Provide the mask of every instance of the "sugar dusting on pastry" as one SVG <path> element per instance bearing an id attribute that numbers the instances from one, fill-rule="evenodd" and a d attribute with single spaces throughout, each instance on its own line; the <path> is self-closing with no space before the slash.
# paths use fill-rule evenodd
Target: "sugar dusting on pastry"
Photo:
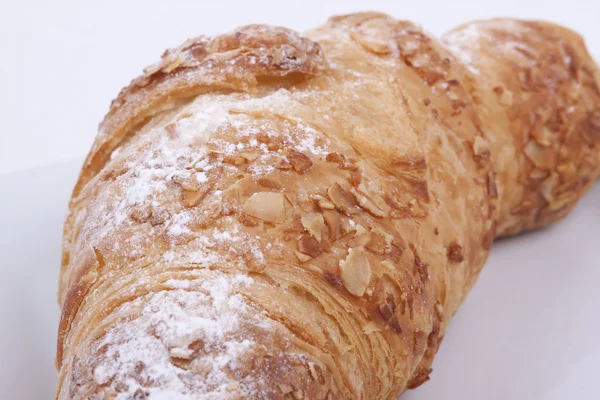
<path id="1" fill-rule="evenodd" d="M 190 287 L 188 280 L 171 280 L 166 283 L 174 289 L 140 297 L 130 303 L 126 303 L 114 312 L 115 315 L 136 316 L 113 326 L 95 347 L 95 351 L 99 354 L 97 363 L 92 372 L 93 379 L 98 385 L 102 385 L 105 396 L 116 395 L 115 399 L 147 398 L 156 399 L 220 399 L 233 397 L 233 391 L 251 396 L 257 394 L 257 382 L 251 376 L 239 382 L 236 378 L 236 361 L 255 345 L 254 340 L 240 333 L 242 318 L 268 330 L 269 325 L 264 316 L 249 308 L 242 296 L 234 293 L 253 281 L 245 275 L 222 275 L 214 279 L 203 281 L 197 291 L 185 291 Z"/>
<path id="2" fill-rule="evenodd" d="M 317 399 L 358 398 L 392 398 L 429 380 L 430 368 L 449 321 L 477 277 L 497 233 L 515 233 L 547 224 L 565 215 L 598 175 L 599 110 L 596 70 L 577 38 L 560 28 L 540 23 L 490 21 L 477 24 L 473 31 L 445 40 L 458 47 L 454 58 L 442 43 L 415 25 L 374 12 L 332 18 L 329 23 L 304 37 L 284 28 L 249 26 L 224 35 L 196 38 L 169 52 L 118 96 L 102 126 L 74 192 L 66 225 L 59 303 L 63 306 L 56 359 L 61 371 L 58 398 L 208 399 L 225 397 Z M 539 131 L 529 130 L 530 117 L 541 111 L 540 103 L 548 106 Z M 550 130 L 558 127 L 569 140 L 559 145 Z M 547 155 L 565 157 L 553 172 Z M 567 185 L 564 193 L 555 190 L 558 182 Z M 494 77 L 491 87 L 477 81 Z M 518 143 L 530 142 L 522 153 Z"/>

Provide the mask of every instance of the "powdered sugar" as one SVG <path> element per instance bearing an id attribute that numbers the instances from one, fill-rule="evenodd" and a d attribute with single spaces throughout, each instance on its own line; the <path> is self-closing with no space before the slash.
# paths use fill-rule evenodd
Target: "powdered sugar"
<path id="1" fill-rule="evenodd" d="M 195 272 L 210 275 L 211 279 L 188 280 L 172 277 L 164 283 L 164 291 L 147 295 L 125 304 L 111 314 L 121 319 L 112 324 L 98 346 L 92 377 L 99 388 L 119 399 L 141 398 L 158 399 L 222 399 L 237 391 L 252 397 L 261 380 L 250 375 L 247 381 L 234 379 L 238 358 L 253 350 L 254 342 L 241 325 L 243 321 L 253 327 L 268 327 L 268 318 L 251 308 L 236 291 L 253 283 L 246 275 L 225 274 L 214 270 L 226 265 L 229 270 L 262 270 L 266 262 L 260 237 L 248 233 L 234 214 L 220 214 L 231 195 L 230 183 L 222 177 L 245 175 L 255 178 L 274 170 L 274 159 L 287 163 L 282 149 L 289 148 L 318 157 L 324 157 L 328 141 L 324 135 L 287 111 L 303 108 L 286 89 L 281 89 L 263 97 L 240 94 L 206 94 L 161 120 L 159 116 L 113 153 L 106 170 L 113 175 L 98 175 L 106 184 L 98 184 L 94 200 L 83 207 L 76 217 L 82 228 L 77 244 L 101 249 L 104 258 L 119 275 L 118 265 L 125 270 L 140 258 L 149 265 L 160 263 L 166 268 L 185 266 Z M 189 200 L 183 195 L 202 192 L 198 200 Z M 268 243 L 273 252 L 278 243 Z M 230 213 L 237 205 L 227 204 Z"/>
<path id="2" fill-rule="evenodd" d="M 176 121 L 166 127 L 159 125 L 142 134 L 136 147 L 145 149 L 139 158 L 126 164 L 128 169 L 124 176 L 125 182 L 119 202 L 107 214 L 99 216 L 107 233 L 128 220 L 132 207 L 155 203 L 162 193 L 172 192 L 168 185 L 174 177 L 187 178 L 192 176 L 200 187 L 209 181 L 209 175 L 214 168 L 225 165 L 225 158 L 249 152 L 255 153 L 253 161 L 246 171 L 256 176 L 264 175 L 274 170 L 271 154 L 276 153 L 280 158 L 285 159 L 280 150 L 271 151 L 266 144 L 258 141 L 256 137 L 259 133 L 282 139 L 284 146 L 320 157 L 326 155 L 325 145 L 328 140 L 312 127 L 291 117 L 289 124 L 280 127 L 283 131 L 273 131 L 274 127 L 267 122 L 261 122 L 247 113 L 265 109 L 266 115 L 300 107 L 287 90 L 281 89 L 259 99 L 246 95 L 204 95 L 183 109 L 176 115 Z M 169 235 L 179 235 L 187 233 L 185 216 L 182 215 L 171 224 Z M 112 162 L 117 162 L 128 150 L 113 151 Z M 234 129 L 229 135 L 216 135 L 218 129 Z M 210 145 L 213 156 L 208 157 L 207 145 Z"/>
<path id="3" fill-rule="evenodd" d="M 190 288 L 190 282 L 171 280 L 166 283 L 179 289 L 151 294 L 124 305 L 116 313 L 123 315 L 138 315 L 134 319 L 115 325 L 98 345 L 96 349 L 107 348 L 100 361 L 93 371 L 93 378 L 97 384 L 105 385 L 117 393 L 116 399 L 131 399 L 136 394 L 144 394 L 149 399 L 219 399 L 231 397 L 231 387 L 239 388 L 248 395 L 252 396 L 253 382 L 237 382 L 234 377 L 238 358 L 252 349 L 254 342 L 251 338 L 243 337 L 238 333 L 242 319 L 251 320 L 253 324 L 267 328 L 269 324 L 263 315 L 250 308 L 236 291 L 251 284 L 253 280 L 244 275 L 231 275 L 219 274 L 214 278 L 201 281 L 199 291 L 192 292 L 181 289 Z"/>
<path id="4" fill-rule="evenodd" d="M 452 52 L 468 69 L 473 74 L 478 75 L 479 71 L 473 64 L 472 56 L 474 51 L 479 48 L 480 39 L 482 34 L 477 27 L 473 25 L 470 25 L 457 31 L 453 31 L 448 36 L 452 39 L 444 40 L 445 47 Z M 466 45 L 475 50 L 471 51 L 467 51 L 462 47 Z M 454 43 L 460 43 L 460 45 Z"/>

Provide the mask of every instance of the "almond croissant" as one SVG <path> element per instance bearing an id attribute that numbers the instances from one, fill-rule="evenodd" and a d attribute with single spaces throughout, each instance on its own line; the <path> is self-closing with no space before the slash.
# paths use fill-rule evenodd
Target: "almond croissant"
<path id="1" fill-rule="evenodd" d="M 431 365 L 449 321 L 476 280 L 495 238 L 541 227 L 566 216 L 600 174 L 600 73 L 576 33 L 549 23 L 501 19 L 469 23 L 436 40 L 413 24 L 375 12 L 330 18 L 326 25 L 301 35 L 286 28 L 252 25 L 219 36 L 195 38 L 166 53 L 114 99 L 75 187 L 65 228 L 59 299 L 62 308 L 56 362 L 60 371 L 57 399 L 392 399 L 428 380 Z"/>

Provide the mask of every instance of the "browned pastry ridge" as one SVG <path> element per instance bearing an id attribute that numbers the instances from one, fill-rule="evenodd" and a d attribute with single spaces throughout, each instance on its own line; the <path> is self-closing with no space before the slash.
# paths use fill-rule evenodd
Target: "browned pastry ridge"
<path id="1" fill-rule="evenodd" d="M 438 40 L 411 23 L 375 12 L 331 18 L 326 25 L 301 35 L 285 28 L 251 25 L 220 36 L 195 38 L 170 51 L 119 94 L 102 124 L 73 193 L 65 226 L 59 300 L 62 309 L 56 362 L 60 372 L 57 399 L 391 399 L 427 381 L 435 355 L 449 321 L 476 280 L 495 238 L 541 227 L 566 216 L 600 174 L 600 74 L 577 33 L 549 23 L 499 19 L 465 24 Z"/>

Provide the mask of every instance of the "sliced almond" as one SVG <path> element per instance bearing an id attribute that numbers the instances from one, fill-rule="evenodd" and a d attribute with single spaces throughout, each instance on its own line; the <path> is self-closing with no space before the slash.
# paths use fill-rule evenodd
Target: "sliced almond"
<path id="1" fill-rule="evenodd" d="M 323 200 L 319 200 L 318 203 L 317 203 L 320 208 L 328 210 L 332 210 L 335 209 L 335 205 L 329 201 L 325 200 L 321 199 Z"/>
<path id="2" fill-rule="evenodd" d="M 258 156 L 257 154 L 245 151 L 244 152 L 240 152 L 239 156 L 248 162 L 251 162 L 255 160 Z"/>
<path id="3" fill-rule="evenodd" d="M 150 224 L 153 226 L 157 226 L 163 224 L 166 220 L 170 218 L 170 214 L 167 210 L 160 208 L 156 208 L 152 210 L 152 215 L 149 220 Z"/>
<path id="4" fill-rule="evenodd" d="M 295 254 L 299 261 L 303 263 L 304 263 L 312 259 L 312 257 L 308 255 L 295 250 Z"/>
<path id="5" fill-rule="evenodd" d="M 312 168 L 313 164 L 309 157 L 302 153 L 292 149 L 286 148 L 284 153 L 287 157 L 293 169 L 299 174 L 303 174 L 307 172 Z"/>
<path id="6" fill-rule="evenodd" d="M 193 349 L 185 348 L 176 347 L 169 349 L 170 358 L 177 358 L 181 359 L 188 360 L 192 359 L 194 353 Z"/>
<path id="7" fill-rule="evenodd" d="M 239 382 L 235 381 L 228 383 L 226 387 L 226 390 L 229 392 L 236 390 L 239 386 Z"/>
<path id="8" fill-rule="evenodd" d="M 367 255 L 366 255 L 363 247 L 359 247 L 350 249 L 348 256 L 340 266 L 340 277 L 345 288 L 353 295 L 359 297 L 363 296 L 372 276 L 372 270 Z"/>
<path id="9" fill-rule="evenodd" d="M 152 213 L 150 207 L 145 206 L 147 207 L 135 207 L 130 211 L 129 215 L 131 219 L 139 223 L 147 222 L 150 218 Z"/>
<path id="10" fill-rule="evenodd" d="M 326 159 L 327 162 L 337 163 L 341 163 L 345 161 L 346 159 L 346 157 L 342 154 L 336 152 L 332 152 L 327 154 Z"/>
<path id="11" fill-rule="evenodd" d="M 354 235 L 355 237 L 363 235 L 369 232 L 368 231 L 368 230 L 360 224 L 357 224 L 355 229 L 356 229 L 355 235 Z"/>
<path id="12" fill-rule="evenodd" d="M 351 247 L 366 246 L 367 244 L 370 240 L 370 232 L 365 229 L 362 225 L 358 224 L 356 227 L 356 231 L 354 237 L 347 244 Z"/>
<path id="13" fill-rule="evenodd" d="M 554 200 L 554 189 L 557 185 L 558 181 L 558 176 L 554 173 L 542 182 L 540 189 L 540 193 L 546 201 L 551 202 Z"/>
<path id="14" fill-rule="evenodd" d="M 268 222 L 280 224 L 284 221 L 285 215 L 285 199 L 282 193 L 272 192 L 259 192 L 254 194 L 249 198 L 247 199 L 243 207 L 243 211 L 247 214 L 251 216 Z"/>
<path id="15" fill-rule="evenodd" d="M 293 391 L 292 394 L 295 400 L 302 400 L 304 398 L 303 391 L 300 389 Z"/>
<path id="16" fill-rule="evenodd" d="M 238 155 L 225 155 L 223 158 L 223 162 L 234 165 L 238 166 L 246 163 L 247 161 L 246 159 Z"/>
<path id="17" fill-rule="evenodd" d="M 177 68 L 183 63 L 183 59 L 181 57 L 179 53 L 170 53 L 164 59 L 163 58 L 161 71 L 165 73 L 169 73 L 176 69 Z"/>
<path id="18" fill-rule="evenodd" d="M 350 171 L 350 175 L 348 179 L 349 183 L 354 187 L 358 187 L 361 184 L 362 180 L 362 175 L 361 170 L 357 169 L 357 170 Z"/>
<path id="19" fill-rule="evenodd" d="M 382 260 L 381 264 L 383 267 L 389 271 L 395 271 L 395 268 L 393 260 L 389 259 L 387 259 L 383 261 Z"/>
<path id="20" fill-rule="evenodd" d="M 257 182 L 260 186 L 265 187 L 271 189 L 279 190 L 283 188 L 283 186 L 280 182 L 275 180 L 271 178 L 261 177 Z"/>
<path id="21" fill-rule="evenodd" d="M 530 172 L 529 177 L 532 179 L 536 180 L 540 180 L 544 179 L 549 175 L 549 171 L 542 170 L 538 168 L 535 168 Z"/>
<path id="22" fill-rule="evenodd" d="M 196 190 L 193 191 L 189 190 L 182 190 L 182 200 L 184 204 L 188 207 L 193 207 L 197 205 L 204 199 L 211 189 L 212 185 L 207 184 Z"/>
<path id="23" fill-rule="evenodd" d="M 524 148 L 524 153 L 533 164 L 538 168 L 545 170 L 550 170 L 554 168 L 555 158 L 555 153 L 553 149 L 549 147 L 545 147 L 541 145 L 534 141 L 530 141 Z"/>
<path id="24" fill-rule="evenodd" d="M 554 199 L 549 203 L 549 207 L 548 207 L 550 211 L 556 211 L 561 209 L 568 205 L 573 203 L 578 197 L 576 193 L 572 193 L 568 192 L 563 194 L 559 197 L 555 199 Z"/>
<path id="25" fill-rule="evenodd" d="M 363 34 L 353 30 L 351 33 L 351 37 L 357 42 L 366 50 L 374 53 L 380 55 L 385 55 L 391 53 L 390 43 L 387 41 L 379 40 L 372 35 L 363 35 Z"/>
<path id="26" fill-rule="evenodd" d="M 537 143 L 541 145 L 546 147 L 550 146 L 553 142 L 554 141 L 552 132 L 546 127 L 541 125 L 540 129 L 534 130 L 531 135 Z"/>
<path id="27" fill-rule="evenodd" d="M 327 193 L 330 199 L 336 207 L 338 209 L 347 215 L 352 215 L 361 212 L 360 208 L 354 197 L 349 194 L 346 190 L 342 188 L 340 184 L 336 183 L 328 188 Z"/>
<path id="28" fill-rule="evenodd" d="M 382 218 L 387 216 L 387 213 L 382 209 L 376 205 L 366 196 L 353 187 L 350 188 L 350 192 L 357 200 L 359 205 L 371 214 L 376 217 Z"/>
<path id="29" fill-rule="evenodd" d="M 376 228 L 371 231 L 369 243 L 366 246 L 366 248 L 371 251 L 378 254 L 386 254 L 391 252 L 391 245 L 393 240 L 393 236 L 379 228 Z"/>
<path id="30" fill-rule="evenodd" d="M 326 223 L 329 229 L 329 237 L 331 241 L 335 241 L 339 239 L 348 233 L 352 230 L 347 218 L 335 210 L 323 210 L 323 216 Z"/>
<path id="31" fill-rule="evenodd" d="M 321 233 L 325 223 L 322 213 L 311 212 L 303 214 L 301 218 L 301 222 L 303 226 L 317 241 L 321 242 Z"/>
<path id="32" fill-rule="evenodd" d="M 319 256 L 323 251 L 323 249 L 319 242 L 313 237 L 309 235 L 303 235 L 298 241 L 298 251 L 302 253 L 310 256 L 314 258 Z"/>
<path id="33" fill-rule="evenodd" d="M 564 182 L 569 182 L 573 180 L 576 176 L 577 174 L 577 168 L 575 164 L 576 163 L 570 162 L 568 163 L 563 163 L 558 165 L 556 169 L 559 174 Z"/>
<path id="34" fill-rule="evenodd" d="M 171 179 L 175 184 L 179 186 L 184 190 L 191 191 L 195 191 L 199 190 L 200 186 L 198 181 L 194 175 L 188 174 L 190 176 L 174 175 Z"/>
<path id="35" fill-rule="evenodd" d="M 268 161 L 267 163 L 277 169 L 282 170 L 289 170 L 292 168 L 289 162 L 281 157 L 277 156 L 271 156 L 273 157 L 268 157 Z"/>
<path id="36" fill-rule="evenodd" d="M 248 227 L 255 227 L 259 224 L 259 220 L 258 219 L 247 214 L 243 212 L 242 212 L 239 217 L 239 222 Z"/>
<path id="37" fill-rule="evenodd" d="M 325 157 L 327 162 L 337 163 L 341 169 L 353 171 L 359 168 L 358 164 L 353 160 L 348 158 L 344 155 L 340 153 L 332 152 Z"/>

